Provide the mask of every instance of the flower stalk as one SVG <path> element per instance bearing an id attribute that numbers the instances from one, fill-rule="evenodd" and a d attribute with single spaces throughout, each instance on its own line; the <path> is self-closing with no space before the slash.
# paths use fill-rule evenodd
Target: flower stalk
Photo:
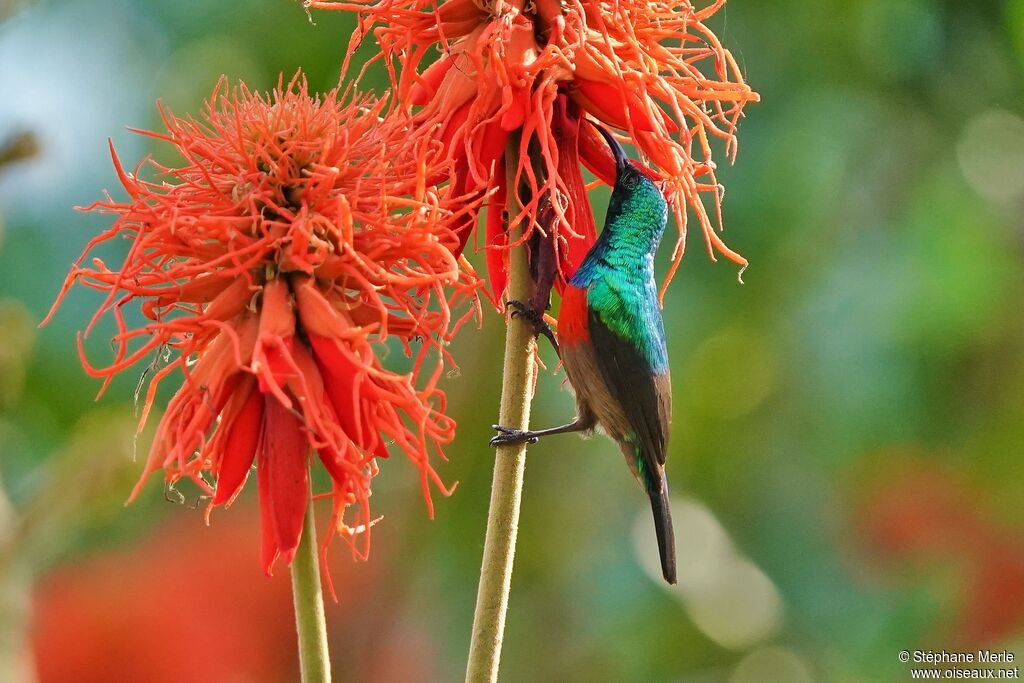
<path id="1" fill-rule="evenodd" d="M 467 683 L 493 682 L 497 679 L 515 552 L 527 447 L 526 443 L 500 446 L 496 450 L 488 519 L 466 676 Z M 511 319 L 507 325 L 499 424 L 520 429 L 528 429 L 535 371 L 535 335 L 531 326 L 523 319 Z M 506 170 L 508 177 L 509 242 L 514 244 L 523 232 L 521 208 L 516 189 L 519 164 L 519 135 L 513 134 L 506 148 Z M 509 251 L 509 299 L 528 301 L 533 294 L 525 241 Z"/>
<path id="2" fill-rule="evenodd" d="M 314 507 L 312 497 L 306 507 L 305 519 L 300 541 L 290 568 L 299 652 L 301 679 L 303 683 L 330 683 L 331 675 L 324 607 L 315 529 Z"/>

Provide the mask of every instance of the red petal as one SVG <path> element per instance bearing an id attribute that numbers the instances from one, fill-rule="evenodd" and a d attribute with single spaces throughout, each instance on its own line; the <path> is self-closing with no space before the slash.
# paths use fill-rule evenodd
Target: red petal
<path id="1" fill-rule="evenodd" d="M 469 183 L 469 176 L 470 172 L 467 156 L 463 153 L 454 161 L 454 177 L 452 189 L 452 196 L 457 198 L 466 196 Z M 459 238 L 459 243 L 453 254 L 457 258 L 462 254 L 468 242 L 475 224 L 475 212 L 470 212 L 461 222 L 452 226 Z"/>
<path id="2" fill-rule="evenodd" d="M 590 171 L 602 181 L 613 187 L 616 179 L 616 163 L 613 155 L 606 142 L 597 131 L 593 124 L 587 123 L 579 127 L 578 152 L 583 163 Z"/>
<path id="3" fill-rule="evenodd" d="M 359 369 L 357 363 L 341 350 L 334 340 L 313 334 L 307 334 L 314 352 L 314 356 L 321 371 L 325 376 L 329 375 L 341 377 L 353 377 Z M 376 400 L 379 396 L 373 383 L 368 382 L 361 389 L 369 400 Z"/>
<path id="4" fill-rule="evenodd" d="M 271 473 L 267 458 L 266 448 L 261 447 L 258 452 L 257 477 L 261 532 L 260 561 L 267 576 L 272 576 L 272 568 L 274 563 L 279 555 L 279 550 L 274 522 L 271 487 Z"/>
<path id="5" fill-rule="evenodd" d="M 267 282 L 263 289 L 263 295 L 260 314 L 258 343 L 255 353 L 257 364 L 266 366 L 256 368 L 261 392 L 275 394 L 279 401 L 290 407 L 288 398 L 281 389 L 295 372 L 290 359 L 295 330 L 295 317 L 288 283 L 279 277 Z"/>
<path id="6" fill-rule="evenodd" d="M 454 64 L 454 59 L 448 55 L 440 58 L 424 71 L 419 80 L 413 84 L 409 95 L 411 104 L 417 106 L 427 105 L 436 93 L 443 79 Z"/>
<path id="7" fill-rule="evenodd" d="M 355 381 L 360 369 L 338 346 L 333 340 L 310 334 L 309 338 L 324 384 L 324 388 L 339 424 L 347 437 L 365 451 L 372 449 L 377 457 L 387 457 L 387 450 L 383 440 L 373 427 L 370 411 L 373 406 L 365 404 L 377 399 L 376 386 L 365 376 L 356 390 Z"/>
<path id="8" fill-rule="evenodd" d="M 154 320 L 162 319 L 157 310 L 175 303 L 199 303 L 206 304 L 216 299 L 226 288 L 237 286 L 238 279 L 208 275 L 189 281 L 180 283 L 173 287 L 169 287 L 158 296 L 143 303 L 142 309 L 147 318 Z M 241 278 L 242 284 L 245 284 L 244 278 Z"/>
<path id="9" fill-rule="evenodd" d="M 483 12 L 473 0 L 447 0 L 436 9 L 435 20 L 438 23 L 459 23 L 474 20 L 479 21 Z"/>
<path id="10" fill-rule="evenodd" d="M 316 451 L 322 463 L 334 482 L 339 486 L 343 486 L 350 480 L 353 475 L 352 471 L 347 471 L 344 466 L 344 456 L 329 445 Z M 349 446 L 347 442 L 343 447 L 344 450 L 348 450 Z"/>
<path id="11" fill-rule="evenodd" d="M 243 276 L 238 278 L 215 297 L 204 310 L 204 315 L 209 319 L 228 320 L 243 312 L 252 298 L 249 280 Z"/>
<path id="12" fill-rule="evenodd" d="M 496 188 L 488 201 L 486 223 L 486 248 L 485 257 L 491 291 L 492 300 L 497 307 L 506 290 L 508 277 L 506 260 L 507 256 L 507 235 L 504 214 L 506 206 L 507 196 L 505 175 L 501 174 L 497 176 Z"/>
<path id="13" fill-rule="evenodd" d="M 262 426 L 264 397 L 260 392 L 253 390 L 231 425 L 224 443 L 224 451 L 218 471 L 216 493 L 213 501 L 213 505 L 220 505 L 232 499 L 245 482 L 256 453 Z"/>
<path id="14" fill-rule="evenodd" d="M 485 172 L 504 175 L 504 166 L 494 164 L 503 157 L 509 133 L 498 122 L 492 122 L 483 129 L 483 139 L 477 154 L 477 162 Z"/>
<path id="15" fill-rule="evenodd" d="M 552 127 L 558 146 L 558 172 L 564 183 L 569 202 L 566 211 L 566 216 L 577 236 L 565 234 L 566 244 L 559 244 L 559 271 L 566 281 L 571 278 L 596 240 L 596 227 L 580 168 L 578 146 L 580 127 L 578 108 L 564 95 L 560 95 L 554 107 Z M 557 285 L 561 288 L 563 281 L 558 281 Z"/>
<path id="16" fill-rule="evenodd" d="M 528 89 L 519 89 L 513 92 L 513 101 L 509 109 L 505 111 L 500 120 L 500 126 L 506 133 L 520 128 L 525 120 L 527 111 L 530 93 Z"/>
<path id="17" fill-rule="evenodd" d="M 313 278 L 304 276 L 293 280 L 297 312 L 304 331 L 323 337 L 334 338 L 352 336 L 351 323 L 347 318 L 342 316 L 332 307 L 331 302 L 320 289 Z"/>
<path id="18" fill-rule="evenodd" d="M 285 280 L 280 278 L 273 278 L 264 285 L 261 306 L 259 333 L 261 339 L 267 337 L 286 338 L 294 335 L 295 327 L 295 317 L 291 306 L 289 286 Z"/>
<path id="19" fill-rule="evenodd" d="M 247 383 L 243 384 L 243 380 L 247 380 L 248 376 L 240 372 L 236 372 L 223 381 L 219 389 L 214 392 L 214 397 L 212 400 L 212 414 L 220 414 L 224 409 L 236 390 L 244 390 L 251 386 Z"/>
<path id="20" fill-rule="evenodd" d="M 617 128 L 624 130 L 630 129 L 627 122 L 631 122 L 637 131 L 653 131 L 657 129 L 647 110 L 634 92 L 625 92 L 610 84 L 578 78 L 574 80 L 576 99 L 589 111 L 602 120 Z M 658 108 L 659 115 L 668 131 L 673 133 L 678 129 L 675 122 Z"/>
<path id="21" fill-rule="evenodd" d="M 386 459 L 390 456 L 385 442 L 383 436 L 378 434 L 377 442 L 374 449 L 374 453 L 375 457 Z"/>
<path id="22" fill-rule="evenodd" d="M 472 101 L 465 103 L 453 112 L 446 121 L 444 129 L 441 133 L 440 137 L 444 145 L 445 154 L 451 155 L 452 146 L 460 145 L 464 138 L 466 125 Z"/>
<path id="23" fill-rule="evenodd" d="M 332 447 L 325 447 L 317 450 L 318 456 L 333 481 L 340 483 L 346 481 L 347 475 L 339 463 L 341 458 Z"/>
<path id="24" fill-rule="evenodd" d="M 290 360 L 294 342 L 294 338 L 290 337 L 285 339 L 273 340 L 266 340 L 263 348 L 264 356 L 269 373 L 277 387 L 281 387 L 287 384 L 288 380 L 295 375 L 295 371 Z M 265 393 L 272 393 L 274 390 L 266 373 L 261 372 L 258 376 L 261 391 Z"/>
<path id="25" fill-rule="evenodd" d="M 270 396 L 266 402 L 262 450 L 268 481 L 268 488 L 278 551 L 286 564 L 290 564 L 300 540 L 306 508 L 309 503 L 310 493 L 308 452 L 309 446 L 301 421 L 291 412 Z"/>

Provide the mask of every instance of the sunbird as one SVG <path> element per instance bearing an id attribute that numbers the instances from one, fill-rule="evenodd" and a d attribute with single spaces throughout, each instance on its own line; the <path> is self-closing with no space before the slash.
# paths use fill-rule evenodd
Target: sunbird
<path id="1" fill-rule="evenodd" d="M 663 319 L 659 305 L 654 274 L 654 257 L 667 224 L 667 204 L 660 189 L 630 161 L 620 144 L 603 127 L 595 126 L 610 146 L 616 162 L 616 178 L 602 232 L 564 289 L 558 322 L 558 350 L 577 401 L 577 417 L 570 423 L 549 429 L 525 431 L 494 425 L 500 433 L 491 440 L 492 445 L 535 442 L 541 437 L 570 432 L 592 433 L 598 427 L 617 442 L 632 472 L 651 500 L 664 580 L 673 585 L 676 581 L 676 556 L 665 469 L 667 441 L 671 414 L 671 387 Z M 541 315 L 518 302 L 508 302 L 520 315 L 533 321 L 547 335 Z"/>

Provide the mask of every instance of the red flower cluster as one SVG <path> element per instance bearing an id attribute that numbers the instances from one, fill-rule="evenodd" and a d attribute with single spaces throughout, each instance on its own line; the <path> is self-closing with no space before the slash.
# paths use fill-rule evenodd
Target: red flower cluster
<path id="1" fill-rule="evenodd" d="M 92 322 L 111 312 L 117 323 L 114 363 L 97 369 L 82 358 L 88 372 L 106 381 L 139 360 L 156 357 L 141 419 L 144 424 L 160 382 L 178 370 L 185 378 L 161 419 L 138 493 L 147 475 L 162 468 L 169 483 L 188 477 L 212 498 L 211 508 L 234 500 L 255 461 L 262 514 L 263 563 L 268 574 L 277 556 L 289 563 L 299 542 L 309 495 L 309 456 L 314 451 L 333 481 L 333 530 L 368 529 L 370 482 L 391 441 L 419 467 L 429 508 L 429 481 L 447 493 L 430 461 L 453 436 L 455 424 L 444 413 L 444 395 L 436 386 L 445 358 L 443 345 L 477 307 L 477 279 L 465 261 L 453 255 L 460 243 L 454 230 L 475 207 L 427 183 L 447 166 L 440 144 L 408 135 L 408 122 L 396 117 L 381 120 L 382 102 L 332 91 L 314 99 L 298 77 L 268 96 L 218 84 L 200 120 L 177 118 L 163 111 L 167 134 L 145 133 L 173 144 L 185 160 L 174 169 L 152 163 L 158 181 L 146 181 L 124 171 L 115 154 L 113 162 L 130 201 L 105 200 L 88 208 L 117 216 L 113 227 L 93 240 L 69 275 L 57 304 L 76 281 L 108 294 Z M 121 268 L 109 269 L 100 259 L 81 265 L 93 247 L 115 238 L 128 238 L 130 246 Z M 411 372 L 401 373 L 383 368 L 377 351 L 392 338 L 413 358 Z M 125 304 L 140 299 L 146 323 L 133 329 L 122 314 Z M 349 527 L 342 519 L 347 506 L 356 506 L 356 521 Z M 452 308 L 469 303 L 469 309 L 456 319 Z M 424 366 L 432 356 L 438 359 L 428 373 Z"/>
<path id="2" fill-rule="evenodd" d="M 581 125 L 588 117 L 623 131 L 664 182 L 681 230 L 670 278 L 683 251 L 687 205 L 694 211 L 713 259 L 716 250 L 743 266 L 747 261 L 726 246 L 719 236 L 721 191 L 715 176 L 710 138 L 724 139 L 727 155 L 736 154 L 735 129 L 745 104 L 759 98 L 744 82 L 734 59 L 704 23 L 725 4 L 718 0 L 699 10 L 688 0 L 568 0 L 316 0 L 306 0 L 310 7 L 358 11 L 366 22 L 349 43 L 353 49 L 372 27 L 394 81 L 398 101 L 415 109 L 420 130 L 443 138 L 456 169 L 459 192 L 490 188 L 498 205 L 509 188 L 500 164 L 510 133 L 521 131 L 515 191 L 521 196 L 527 234 L 538 228 L 553 241 L 560 274 L 569 275 L 590 241 L 589 211 L 578 164 L 570 168 L 564 157 L 578 158 L 601 179 L 612 183 L 614 166 L 606 145 L 591 125 Z M 504 277 L 500 263 L 491 262 L 492 283 L 499 294 Z M 489 230 L 487 246 L 502 250 L 509 245 L 498 238 L 496 227 Z M 705 205 L 704 195 L 711 196 L 711 212 Z M 435 49 L 441 57 L 429 64 Z M 500 226 L 500 216 L 489 223 Z"/>

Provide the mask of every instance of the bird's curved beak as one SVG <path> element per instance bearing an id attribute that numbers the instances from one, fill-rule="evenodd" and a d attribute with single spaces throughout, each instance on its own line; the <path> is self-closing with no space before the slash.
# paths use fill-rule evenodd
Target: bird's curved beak
<path id="1" fill-rule="evenodd" d="M 600 125 L 591 121 L 591 125 L 598 131 L 608 144 L 616 161 L 616 171 L 617 177 L 621 177 L 622 174 L 626 169 L 629 163 L 629 159 L 625 151 L 618 142 L 607 129 Z"/>

